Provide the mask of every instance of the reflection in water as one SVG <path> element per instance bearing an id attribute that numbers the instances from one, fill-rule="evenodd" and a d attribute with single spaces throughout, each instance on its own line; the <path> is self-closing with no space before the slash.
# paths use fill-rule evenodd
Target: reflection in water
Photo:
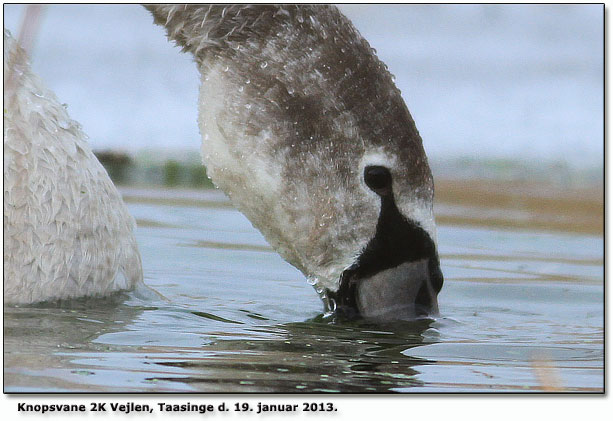
<path id="1" fill-rule="evenodd" d="M 415 372 L 411 367 L 418 364 L 426 364 L 428 360 L 403 356 L 402 351 L 421 345 L 424 340 L 423 333 L 431 326 L 432 320 L 396 323 L 392 326 L 372 325 L 365 322 L 339 325 L 326 323 L 319 317 L 311 321 L 259 328 L 267 333 L 274 332 L 276 338 L 263 340 L 220 340 L 203 348 L 212 355 L 190 360 L 173 359 L 156 363 L 163 366 L 178 367 L 189 370 L 188 377 L 156 377 L 149 380 L 189 383 L 195 390 L 212 392 L 216 391 L 239 392 L 249 391 L 270 392 L 377 392 L 388 391 L 392 388 L 419 386 L 421 382 L 414 378 Z"/>
<path id="2" fill-rule="evenodd" d="M 331 323 L 320 315 L 323 305 L 302 275 L 271 251 L 263 238 L 239 212 L 227 207 L 145 203 L 130 203 L 130 212 L 139 220 L 152 221 L 136 231 L 145 270 L 145 282 L 169 300 L 135 293 L 18 308 L 8 306 L 4 311 L 4 375 L 6 392 L 92 391 L 97 392 L 337 392 L 578 391 L 602 391 L 604 376 L 602 239 L 594 236 L 443 226 L 438 229 L 440 256 L 447 283 L 439 296 L 441 318 L 383 325 L 364 322 Z"/>

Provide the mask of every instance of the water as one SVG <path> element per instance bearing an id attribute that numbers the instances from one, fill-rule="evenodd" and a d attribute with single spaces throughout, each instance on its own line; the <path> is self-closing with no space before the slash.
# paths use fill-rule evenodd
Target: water
<path id="1" fill-rule="evenodd" d="M 166 194 L 129 192 L 128 208 L 139 222 L 137 237 L 142 254 L 146 283 L 166 298 L 143 298 L 141 293 L 120 294 L 104 299 L 4 309 L 4 391 L 186 392 L 444 392 L 603 391 L 603 253 L 601 237 L 549 232 L 530 232 L 443 225 L 438 231 L 442 268 L 447 280 L 440 295 L 441 316 L 436 319 L 378 325 L 361 322 L 330 324 L 321 318 L 322 304 L 302 275 L 280 258 L 242 215 L 231 208 L 217 191 Z"/>

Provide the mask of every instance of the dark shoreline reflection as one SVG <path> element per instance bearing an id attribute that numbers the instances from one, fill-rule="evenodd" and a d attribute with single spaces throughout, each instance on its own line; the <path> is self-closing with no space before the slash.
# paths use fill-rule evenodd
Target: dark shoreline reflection
<path id="1" fill-rule="evenodd" d="M 395 388 L 419 387 L 422 383 L 415 378 L 414 366 L 433 363 L 424 359 L 407 357 L 401 352 L 424 344 L 424 333 L 434 321 L 426 319 L 409 322 L 396 322 L 383 325 L 371 323 L 363 320 L 344 323 L 327 323 L 322 316 L 303 322 L 250 328 L 254 332 L 273 332 L 275 337 L 268 339 L 249 340 L 221 339 L 202 348 L 203 354 L 187 360 L 157 361 L 158 365 L 188 370 L 187 376 L 168 377 L 162 376 L 148 378 L 149 381 L 186 383 L 197 391 L 222 393 L 241 392 L 269 392 L 288 393 L 311 392 L 388 392 Z"/>

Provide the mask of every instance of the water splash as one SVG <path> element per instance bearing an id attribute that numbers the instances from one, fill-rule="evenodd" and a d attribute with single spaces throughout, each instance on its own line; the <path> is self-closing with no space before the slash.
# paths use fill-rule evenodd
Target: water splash
<path id="1" fill-rule="evenodd" d="M 328 296 L 328 291 L 325 287 L 321 285 L 318 278 L 314 276 L 308 276 L 307 279 L 307 283 L 313 287 L 323 303 L 324 307 L 324 317 L 329 317 L 333 314 L 336 309 L 336 303 L 334 299 Z"/>

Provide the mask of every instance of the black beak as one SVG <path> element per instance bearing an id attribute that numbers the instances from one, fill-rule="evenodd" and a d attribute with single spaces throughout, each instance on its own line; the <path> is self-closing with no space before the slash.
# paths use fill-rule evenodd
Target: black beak
<path id="1" fill-rule="evenodd" d="M 375 237 L 369 243 L 354 264 L 343 272 L 338 290 L 334 292 L 328 291 L 328 296 L 334 300 L 336 305 L 336 315 L 342 318 L 357 318 L 361 317 L 382 320 L 408 320 L 438 314 L 437 294 L 442 289 L 443 277 L 435 244 L 427 232 L 416 223 L 405 218 L 399 211 L 391 193 L 381 197 L 382 204 Z"/>

